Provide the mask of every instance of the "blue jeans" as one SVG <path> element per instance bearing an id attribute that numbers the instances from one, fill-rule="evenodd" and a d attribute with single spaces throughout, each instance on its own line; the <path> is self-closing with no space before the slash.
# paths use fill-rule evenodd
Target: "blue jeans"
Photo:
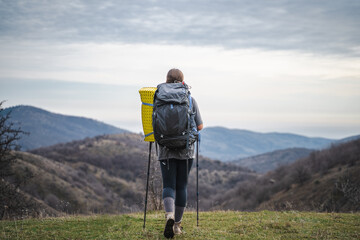
<path id="1" fill-rule="evenodd" d="M 160 163 L 162 175 L 163 183 L 163 193 L 162 195 L 163 199 L 167 197 L 171 197 L 171 198 L 175 199 L 175 206 L 184 207 L 186 206 L 187 196 L 187 190 L 188 176 L 190 172 L 193 161 L 193 159 L 186 160 L 171 159 L 167 160 L 161 160 Z"/>

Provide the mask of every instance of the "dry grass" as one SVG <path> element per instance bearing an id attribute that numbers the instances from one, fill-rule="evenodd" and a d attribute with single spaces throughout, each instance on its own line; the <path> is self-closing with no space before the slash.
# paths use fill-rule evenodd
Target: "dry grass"
<path id="1" fill-rule="evenodd" d="M 184 235 L 174 237 L 180 239 L 360 239 L 360 214 L 320 213 L 291 211 L 287 212 L 272 212 L 268 211 L 252 212 L 219 211 L 215 212 L 200 212 L 200 225 L 196 228 L 196 212 L 186 212 L 183 219 Z M 152 212 L 148 213 L 146 228 L 143 232 L 143 213 L 138 213 L 123 215 L 107 215 L 81 216 L 41 219 L 31 219 L 19 221 L 0 221 L 0 239 L 7 239 L 163 239 L 164 216 L 162 212 Z"/>

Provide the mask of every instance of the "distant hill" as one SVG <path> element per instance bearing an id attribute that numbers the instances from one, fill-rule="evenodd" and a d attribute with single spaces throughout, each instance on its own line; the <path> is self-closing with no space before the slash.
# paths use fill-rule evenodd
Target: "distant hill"
<path id="1" fill-rule="evenodd" d="M 30 135 L 24 135 L 19 142 L 22 150 L 28 150 L 45 146 L 49 146 L 55 144 L 63 142 L 68 142 L 74 140 L 79 140 L 87 137 L 91 137 L 104 134 L 113 134 L 127 132 L 127 130 L 122 129 L 88 118 L 63 115 L 54 113 L 38 108 L 30 106 L 17 106 L 13 107 L 7 108 L 1 114 L 6 114 L 11 110 L 11 116 L 10 121 L 18 123 L 22 130 L 30 133 Z"/>
<path id="2" fill-rule="evenodd" d="M 237 129 L 231 129 L 220 127 L 209 127 L 201 131 L 202 139 L 200 151 L 202 155 L 211 159 L 217 159 L 221 161 L 230 161 L 283 149 L 294 148 L 321 149 L 329 146 L 333 143 L 344 142 L 359 138 L 360 136 L 355 136 L 340 140 L 321 138 L 313 138 L 287 133 L 260 133 Z M 12 111 L 10 120 L 19 124 L 23 130 L 29 132 L 30 136 L 24 135 L 19 142 L 24 151 L 42 147 L 86 138 L 106 134 L 113 134 L 130 132 L 92 119 L 81 117 L 69 116 L 53 113 L 39 108 L 28 106 L 16 106 L 4 110 L 2 114 Z"/>
<path id="3" fill-rule="evenodd" d="M 293 148 L 297 148 L 320 149 L 328 147 L 338 140 L 322 138 L 312 138 L 294 134 L 284 133 L 259 133 L 245 130 L 235 129 L 231 129 L 220 127 L 209 127 L 204 129 L 201 133 L 202 140 L 201 145 L 201 154 L 213 159 L 218 159 L 222 161 L 229 161 L 256 155 L 282 149 Z"/>
<path id="4" fill-rule="evenodd" d="M 345 138 L 341 139 L 335 142 L 335 144 L 345 143 L 348 142 L 353 141 L 359 139 L 360 139 L 360 135 L 354 135 L 356 136 L 352 136 Z"/>
<path id="5" fill-rule="evenodd" d="M 282 166 L 259 177 L 254 181 L 246 181 L 239 183 L 236 187 L 217 199 L 221 204 L 221 209 L 250 210 L 288 210 L 311 211 L 346 212 L 360 211 L 360 139 L 336 145 L 333 145 L 331 148 L 312 152 L 309 157 L 298 160 L 291 164 L 286 166 Z"/>
<path id="6" fill-rule="evenodd" d="M 288 148 L 290 149 L 278 150 L 268 153 L 258 155 L 233 161 L 234 164 L 244 167 L 246 167 L 257 172 L 263 173 L 275 169 L 280 166 L 284 165 L 289 164 L 299 159 L 304 158 L 309 156 L 314 150 L 303 148 Z"/>
<path id="7" fill-rule="evenodd" d="M 110 213 L 114 214 L 126 212 L 141 211 L 144 203 L 145 189 L 148 155 L 148 145 L 140 134 L 124 133 L 113 135 L 104 135 L 50 146 L 32 150 L 31 152 L 16 152 L 17 160 L 13 168 L 16 175 L 9 179 L 10 182 L 23 182 L 19 189 L 23 193 L 28 195 L 35 201 L 46 207 L 39 210 L 33 210 L 31 215 L 37 215 L 44 209 L 44 215 L 53 216 L 62 213 L 79 213 L 83 214 L 102 213 Z M 199 189 L 201 198 L 201 210 L 209 209 L 220 203 L 213 200 L 217 196 L 230 189 L 234 188 L 239 182 L 256 178 L 258 174 L 242 167 L 202 157 L 199 160 Z M 162 189 L 161 174 L 158 163 L 153 149 L 152 162 L 150 176 L 149 209 L 162 209 L 161 193 Z M 195 162 L 189 178 L 188 199 L 188 208 L 194 208 L 196 195 Z M 0 205 L 0 219 L 2 210 L 3 205 Z M 19 211 L 15 205 L 13 210 Z M 26 176 L 33 176 L 27 180 Z"/>

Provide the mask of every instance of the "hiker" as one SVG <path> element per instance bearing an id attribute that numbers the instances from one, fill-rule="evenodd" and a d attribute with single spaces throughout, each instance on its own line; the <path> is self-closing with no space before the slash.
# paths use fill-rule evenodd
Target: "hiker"
<path id="1" fill-rule="evenodd" d="M 192 164 L 193 164 L 195 144 L 193 142 L 188 144 L 185 148 L 175 149 L 164 146 L 159 143 L 159 150 L 158 159 L 160 162 L 163 184 L 163 190 L 162 195 L 165 213 L 166 221 L 164 232 L 164 236 L 167 238 L 172 238 L 176 234 L 181 234 L 181 223 L 187 200 L 187 189 L 188 177 Z M 178 69 L 171 69 L 167 75 L 166 83 L 168 84 L 181 83 L 186 86 L 187 86 L 184 82 L 184 77 L 182 72 Z M 194 123 L 197 129 L 195 130 L 199 131 L 203 128 L 203 124 L 196 100 L 191 97 L 192 114 Z"/>

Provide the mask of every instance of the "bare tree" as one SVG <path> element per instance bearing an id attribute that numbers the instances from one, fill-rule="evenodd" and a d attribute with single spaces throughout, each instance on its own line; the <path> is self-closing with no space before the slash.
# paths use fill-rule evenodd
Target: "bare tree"
<path id="1" fill-rule="evenodd" d="M 29 134 L 23 131 L 22 131 L 20 127 L 16 127 L 14 122 L 11 122 L 10 120 L 11 110 L 5 113 L 2 106 L 5 101 L 1 101 L 0 104 L 0 179 L 3 179 L 8 176 L 11 175 L 10 166 L 15 160 L 16 156 L 10 153 L 13 150 L 19 150 L 20 146 L 18 145 L 18 141 L 21 137 L 22 134 Z"/>
<path id="2" fill-rule="evenodd" d="M 359 209 L 360 201 L 360 186 L 359 186 L 352 180 L 356 178 L 350 176 L 349 172 L 346 172 L 344 175 L 337 179 L 336 183 L 335 184 L 335 188 L 348 200 L 358 208 L 355 210 Z"/>
<path id="3" fill-rule="evenodd" d="M 295 167 L 294 172 L 294 176 L 293 176 L 295 181 L 301 185 L 305 183 L 311 177 L 311 173 L 309 167 L 304 165 L 304 164 L 299 162 L 293 167 Z"/>
<path id="4" fill-rule="evenodd" d="M 27 201 L 25 201 L 23 196 L 17 192 L 18 184 L 12 184 L 6 181 L 6 177 L 13 175 L 11 169 L 11 165 L 16 159 L 16 155 L 12 153 L 12 150 L 18 150 L 19 148 L 18 141 L 22 134 L 29 134 L 23 131 L 22 131 L 20 127 L 15 127 L 15 123 L 10 121 L 10 117 L 11 111 L 5 112 L 2 106 L 4 102 L 3 100 L 0 104 L 0 203 L 0 219 L 4 218 L 6 212 L 10 212 L 16 215 L 21 215 L 22 213 L 18 211 L 25 209 L 24 205 L 25 206 L 30 206 Z"/>

